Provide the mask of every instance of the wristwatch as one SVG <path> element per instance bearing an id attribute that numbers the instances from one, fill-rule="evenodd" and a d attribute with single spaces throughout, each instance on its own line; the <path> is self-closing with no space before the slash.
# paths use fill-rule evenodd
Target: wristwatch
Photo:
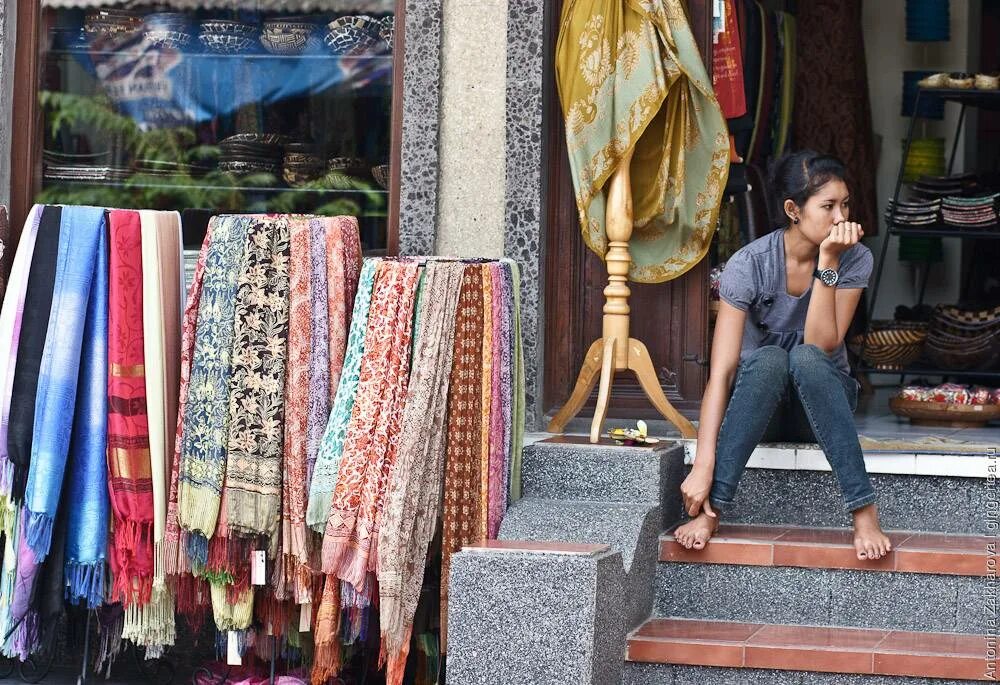
<path id="1" fill-rule="evenodd" d="M 816 268 L 814 271 L 814 277 L 819 279 L 824 284 L 831 287 L 835 286 L 839 281 L 839 275 L 836 270 L 829 268 L 822 269 Z"/>

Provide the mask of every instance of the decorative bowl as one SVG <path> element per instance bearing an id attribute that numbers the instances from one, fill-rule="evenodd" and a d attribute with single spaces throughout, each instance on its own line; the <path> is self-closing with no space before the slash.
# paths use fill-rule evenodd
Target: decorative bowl
<path id="1" fill-rule="evenodd" d="M 1000 76 L 988 74 L 976 74 L 974 81 L 976 89 L 991 90 L 995 90 L 1000 89 Z"/>
<path id="2" fill-rule="evenodd" d="M 953 72 L 948 74 L 947 81 L 948 88 L 963 89 L 968 89 L 973 88 L 975 80 L 973 75 L 962 72 Z"/>
<path id="3" fill-rule="evenodd" d="M 394 15 L 387 15 L 380 20 L 379 35 L 382 40 L 386 43 L 390 51 L 392 50 L 394 43 Z"/>
<path id="4" fill-rule="evenodd" d="M 325 41 L 331 52 L 336 55 L 355 54 L 364 53 L 373 47 L 380 39 L 381 22 L 367 15 L 354 15 L 341 17 L 329 23 Z"/>
<path id="5" fill-rule="evenodd" d="M 167 49 L 182 49 L 190 43 L 192 38 L 192 34 L 184 31 L 165 29 L 146 29 L 143 34 L 146 41 L 156 47 Z"/>
<path id="6" fill-rule="evenodd" d="M 199 40 L 205 48 L 213 52 L 224 54 L 235 54 L 247 51 L 252 46 L 254 42 L 253 38 L 241 35 L 218 33 L 203 33 L 199 36 Z"/>
<path id="7" fill-rule="evenodd" d="M 200 26 L 203 33 L 235 35 L 250 37 L 256 36 L 257 30 L 257 26 L 244 22 L 229 20 L 210 19 L 201 22 Z"/>
<path id="8" fill-rule="evenodd" d="M 923 322 L 882 321 L 884 322 L 873 322 L 872 329 L 867 333 L 868 337 L 866 342 L 864 333 L 857 334 L 850 341 L 851 350 L 860 355 L 867 364 L 878 369 L 890 370 L 901 369 L 917 360 L 921 353 L 927 334 L 927 324 Z"/>
<path id="9" fill-rule="evenodd" d="M 384 189 L 388 189 L 390 181 L 390 168 L 388 164 L 383 164 L 373 167 L 371 170 L 372 175 L 378 184 Z"/>
<path id="10" fill-rule="evenodd" d="M 93 37 L 110 37 L 134 33 L 142 30 L 143 22 L 141 17 L 134 13 L 122 10 L 94 10 L 87 13 L 84 23 L 84 30 L 87 35 Z"/>
<path id="11" fill-rule="evenodd" d="M 265 25 L 260 40 L 265 49 L 272 54 L 281 55 L 298 55 L 305 51 L 314 30 L 313 26 L 296 28 L 282 28 Z"/>

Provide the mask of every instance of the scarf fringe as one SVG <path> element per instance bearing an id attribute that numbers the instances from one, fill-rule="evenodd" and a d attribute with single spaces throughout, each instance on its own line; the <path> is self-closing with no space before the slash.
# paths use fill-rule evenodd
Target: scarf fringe
<path id="1" fill-rule="evenodd" d="M 126 607 L 122 637 L 132 641 L 138 646 L 149 647 L 173 645 L 175 638 L 175 604 L 173 595 L 165 589 L 156 592 L 149 603 L 141 606 L 133 605 Z"/>
<path id="2" fill-rule="evenodd" d="M 101 617 L 101 612 L 98 613 L 99 620 L 98 622 L 100 638 L 100 642 L 94 668 L 97 673 L 104 671 L 104 677 L 109 678 L 112 664 L 116 661 L 122 650 L 124 645 L 122 637 L 125 619 L 124 612 L 119 608 L 112 610 L 111 622 L 107 623 Z"/>
<path id="3" fill-rule="evenodd" d="M 410 649 L 410 629 L 408 629 L 404 643 L 397 648 L 387 645 L 384 635 L 383 638 L 379 662 L 380 667 L 385 666 L 385 673 L 386 685 L 402 685 L 405 674 L 406 666 Z M 389 649 L 393 650 L 386 654 Z"/>
<path id="4" fill-rule="evenodd" d="M 86 563 L 71 561 L 65 563 L 64 570 L 67 589 L 66 595 L 70 602 L 77 604 L 82 600 L 86 601 L 87 608 L 92 609 L 99 607 L 104 601 L 105 589 L 106 563 L 103 559 L 98 561 Z"/>
<path id="5" fill-rule="evenodd" d="M 54 518 L 45 512 L 33 512 L 29 510 L 27 519 L 24 524 L 25 528 L 25 541 L 37 559 L 38 563 L 42 563 L 50 550 L 54 523 Z"/>
<path id="6" fill-rule="evenodd" d="M 165 567 L 166 549 L 166 543 L 163 539 L 154 543 L 153 549 L 154 553 L 154 559 L 152 588 L 154 593 L 166 590 L 166 571 Z"/>
<path id="7" fill-rule="evenodd" d="M 338 637 L 340 631 L 341 607 L 340 589 L 342 585 L 334 576 L 326 576 L 320 604 L 314 620 L 315 634 L 315 646 L 313 668 L 311 674 L 311 685 L 323 685 L 338 674 L 342 665 L 342 652 Z"/>
<path id="8" fill-rule="evenodd" d="M 27 660 L 31 653 L 37 651 L 40 621 L 38 613 L 30 609 L 27 613 L 13 629 L 6 642 L 2 651 L 5 656 L 23 661 Z"/>
<path id="9" fill-rule="evenodd" d="M 137 521 L 133 519 L 118 519 L 114 531 L 113 551 L 118 567 L 111 589 L 111 600 L 120 602 L 126 607 L 134 603 L 144 605 L 150 602 L 153 583 L 153 568 L 136 563 L 142 550 L 148 549 L 152 542 L 153 526 L 152 521 Z"/>

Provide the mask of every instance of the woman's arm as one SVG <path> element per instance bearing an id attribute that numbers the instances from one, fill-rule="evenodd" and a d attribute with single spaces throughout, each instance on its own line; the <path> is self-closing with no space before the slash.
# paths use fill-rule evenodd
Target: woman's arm
<path id="1" fill-rule="evenodd" d="M 815 345 L 829 354 L 833 352 L 842 342 L 852 320 L 862 292 L 862 288 L 838 288 L 827 286 L 816 278 L 813 284 L 804 329 L 804 343 Z M 859 224 L 850 222 L 844 222 L 834 226 L 829 236 L 821 243 L 818 261 L 818 269 L 838 269 L 842 253 L 860 240 L 864 233 Z"/>
<path id="2" fill-rule="evenodd" d="M 704 503 L 707 512 L 714 515 L 706 501 L 711 488 L 716 454 L 715 453 L 719 431 L 728 402 L 730 392 L 738 366 L 746 313 L 722 300 L 716 322 L 710 357 L 710 374 L 700 411 L 695 461 L 691 472 L 681 487 L 685 508 L 690 516 L 697 516 Z"/>

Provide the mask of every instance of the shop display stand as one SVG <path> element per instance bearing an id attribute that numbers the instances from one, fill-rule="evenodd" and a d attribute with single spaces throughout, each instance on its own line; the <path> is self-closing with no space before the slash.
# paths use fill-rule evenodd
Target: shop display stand
<path id="1" fill-rule="evenodd" d="M 605 258 L 610 282 L 604 290 L 606 301 L 603 311 L 603 336 L 591 344 L 571 396 L 548 425 L 548 432 L 562 433 L 566 425 L 582 408 L 596 383 L 600 379 L 598 396 L 591 427 L 590 442 L 597 444 L 610 401 L 610 394 L 615 372 L 628 370 L 633 371 L 647 397 L 658 411 L 679 430 L 683 438 L 694 438 L 697 434 L 692 423 L 672 406 L 662 390 L 647 348 L 643 342 L 630 336 L 630 310 L 627 298 L 631 295 L 627 282 L 631 259 L 628 243 L 633 229 L 632 195 L 629 169 L 632 156 L 631 151 L 622 158 L 609 184 L 606 228 L 609 245 Z"/>
<path id="2" fill-rule="evenodd" d="M 884 369 L 864 364 L 863 357 L 872 327 L 872 320 L 889 243 L 889 236 L 900 236 L 956 238 L 1000 239 L 1000 222 L 976 229 L 966 229 L 942 223 L 920 228 L 912 228 L 896 223 L 896 213 L 904 176 L 904 170 L 913 138 L 917 120 L 922 118 L 920 104 L 922 98 L 940 98 L 947 102 L 957 103 L 961 106 L 947 169 L 948 176 L 952 174 L 960 135 L 964 124 L 967 106 L 1000 111 L 1000 92 L 975 89 L 932 89 L 918 88 L 916 94 L 893 196 L 893 209 L 889 218 L 888 234 L 882 243 L 867 312 L 868 326 L 863 336 L 857 369 L 860 373 L 900 375 L 901 379 L 906 376 L 920 375 L 1000 378 L 1000 369 L 988 370 L 954 370 L 917 363 L 902 369 Z M 925 268 L 922 275 L 917 305 L 923 304 L 929 269 Z"/>

